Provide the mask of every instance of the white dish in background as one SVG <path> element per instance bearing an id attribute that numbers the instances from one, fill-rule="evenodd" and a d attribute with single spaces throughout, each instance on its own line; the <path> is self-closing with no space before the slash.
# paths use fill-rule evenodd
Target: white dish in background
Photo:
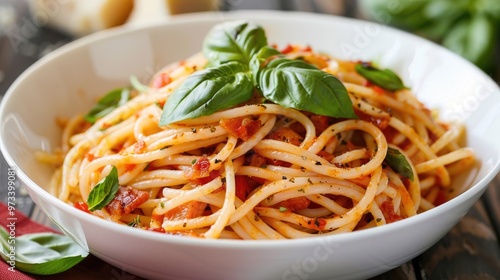
<path id="1" fill-rule="evenodd" d="M 422 253 L 443 236 L 458 222 L 481 195 L 500 168 L 500 89 L 489 77 L 465 60 L 434 44 L 412 35 L 372 23 L 331 16 L 301 13 L 260 12 L 208 13 L 180 16 L 163 24 L 110 30 L 94 34 L 71 43 L 42 58 L 18 78 L 6 94 L 0 108 L 0 147 L 8 163 L 16 169 L 17 175 L 36 203 L 68 234 L 98 257 L 119 268 L 147 278 L 188 279 L 355 279 L 371 277 L 396 267 Z M 475 150 L 479 164 L 472 172 L 455 181 L 455 188 L 463 187 L 464 192 L 452 200 L 434 209 L 411 218 L 377 228 L 357 232 L 299 240 L 267 241 L 205 240 L 160 234 L 119 225 L 87 214 L 59 200 L 44 190 L 52 174 L 51 169 L 35 160 L 32 153 L 38 150 L 49 151 L 59 145 L 60 131 L 53 120 L 57 117 L 67 117 L 87 111 L 98 97 L 112 88 L 128 84 L 131 74 L 145 80 L 167 63 L 183 59 L 201 50 L 201 42 L 210 28 L 221 20 L 244 18 L 260 23 L 265 29 L 269 42 L 284 45 L 288 43 L 308 44 L 314 49 L 345 59 L 372 60 L 399 73 L 405 82 L 428 107 L 439 109 L 441 117 L 448 120 L 458 120 L 466 123 L 468 145 Z"/>

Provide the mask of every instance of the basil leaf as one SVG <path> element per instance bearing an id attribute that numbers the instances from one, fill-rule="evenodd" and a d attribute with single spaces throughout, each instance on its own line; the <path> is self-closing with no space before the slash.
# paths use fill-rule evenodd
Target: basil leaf
<path id="1" fill-rule="evenodd" d="M 470 3 L 476 14 L 482 14 L 487 15 L 498 22 L 499 20 L 500 22 L 500 1 L 496 0 L 485 0 L 481 1 L 471 1 L 471 3 Z"/>
<path id="2" fill-rule="evenodd" d="M 84 116 L 84 119 L 93 124 L 100 118 L 105 116 L 118 107 L 126 103 L 130 98 L 130 88 L 121 88 L 119 89 L 115 89 L 109 92 L 103 97 L 99 100 L 97 104 Z"/>
<path id="3" fill-rule="evenodd" d="M 271 47 L 267 46 L 266 46 L 262 48 L 252 57 L 249 65 L 253 75 L 253 79 L 256 87 L 258 87 L 259 86 L 257 82 L 257 76 L 261 67 L 265 66 L 270 60 L 271 58 L 276 57 L 283 57 L 283 55 L 277 50 Z"/>
<path id="4" fill-rule="evenodd" d="M 359 4 L 362 10 L 376 19 L 385 23 L 413 30 L 420 28 L 427 23 L 427 18 L 424 17 L 423 8 L 432 0 L 406 1 L 400 1 L 394 2 L 391 0 L 361 0 Z"/>
<path id="5" fill-rule="evenodd" d="M 203 45 L 203 53 L 210 63 L 211 65 L 215 66 L 232 61 L 239 62 L 248 65 L 252 56 L 256 53 L 263 47 L 267 45 L 267 39 L 264 30 L 257 24 L 245 21 L 237 21 L 225 22 L 214 27 L 209 33 L 205 39 Z"/>
<path id="6" fill-rule="evenodd" d="M 450 30 L 465 13 L 464 7 L 456 3 L 456 1 L 445 1 L 439 0 L 437 1 L 431 1 L 423 8 L 423 13 L 428 20 L 428 23 L 426 24 L 418 30 L 418 34 L 421 34 L 430 39 L 437 41 L 441 40 L 441 38 L 447 34 Z"/>
<path id="7" fill-rule="evenodd" d="M 461 19 L 447 34 L 443 41 L 443 45 L 454 52 L 464 57 L 484 70 L 489 69 L 492 65 L 492 58 L 494 55 L 495 28 L 492 22 L 484 15 L 477 15 L 470 19 L 468 18 Z"/>
<path id="8" fill-rule="evenodd" d="M 398 150 L 393 148 L 388 148 L 386 156 L 384 161 L 396 172 L 401 175 L 411 180 L 412 181 L 414 180 L 413 171 L 405 156 Z"/>
<path id="9" fill-rule="evenodd" d="M 319 69 L 312 65 L 300 60 L 293 60 L 282 57 L 280 57 L 270 61 L 255 73 L 256 81 L 260 88 L 264 97 L 284 107 L 293 108 L 299 110 L 303 110 L 317 114 L 339 118 L 357 118 L 352 107 L 352 103 L 344 86 L 336 77 Z"/>
<path id="10" fill-rule="evenodd" d="M 89 211 L 93 211 L 101 209 L 111 202 L 114 198 L 119 187 L 118 177 L 118 173 L 116 168 L 114 165 L 112 169 L 108 176 L 107 176 L 97 183 L 91 191 L 87 200 L 88 207 Z"/>
<path id="11" fill-rule="evenodd" d="M 210 115 L 220 110 L 226 109 L 251 99 L 253 92 L 253 86 L 250 73 L 247 66 L 237 62 L 229 62 L 217 67 L 201 70 L 196 72 L 187 78 L 172 94 L 167 100 L 160 121 L 160 126 L 187 119 Z"/>
<path id="12" fill-rule="evenodd" d="M 4 260 L 17 270 L 39 275 L 48 275 L 60 273 L 67 270 L 82 261 L 89 253 L 68 237 L 63 235 L 48 232 L 44 233 L 25 234 L 12 239 L 9 234 L 4 228 L 0 226 L 0 239 L 1 243 L 0 250 L 0 254 Z M 15 252 L 15 260 L 11 260 L 12 252 Z"/>
<path id="13" fill-rule="evenodd" d="M 399 77 L 395 73 L 388 69 L 381 70 L 373 66 L 368 63 L 360 63 L 356 64 L 355 68 L 357 72 L 371 82 L 385 89 L 392 91 L 403 89 L 407 88 L 403 83 Z"/>
<path id="14" fill-rule="evenodd" d="M 269 46 L 264 46 L 253 56 L 251 60 L 251 64 L 255 62 L 259 62 L 260 63 L 259 66 L 267 60 L 273 57 L 274 56 L 283 56 L 282 53 L 277 50 L 276 49 Z"/>

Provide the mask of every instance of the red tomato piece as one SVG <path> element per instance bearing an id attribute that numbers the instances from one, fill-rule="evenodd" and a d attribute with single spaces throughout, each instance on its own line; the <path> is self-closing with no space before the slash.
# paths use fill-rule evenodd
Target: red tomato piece
<path id="1" fill-rule="evenodd" d="M 250 187 L 247 180 L 246 176 L 235 176 L 236 190 L 236 198 L 237 196 L 240 200 L 245 201 L 246 199 L 246 197 L 250 191 Z"/>
<path id="2" fill-rule="evenodd" d="M 375 125 L 382 130 L 386 129 L 389 125 L 390 117 L 376 117 L 365 113 L 359 110 L 355 109 L 355 113 L 360 119 L 371 123 Z"/>
<path id="3" fill-rule="evenodd" d="M 74 206 L 75 208 L 85 212 L 90 213 L 89 209 L 88 211 L 88 207 L 87 203 L 83 202 L 78 202 L 74 204 Z"/>
<path id="4" fill-rule="evenodd" d="M 445 192 L 443 190 L 439 190 L 437 195 L 434 201 L 434 205 L 437 206 L 438 206 L 446 202 L 447 202 L 447 200 Z"/>
<path id="5" fill-rule="evenodd" d="M 316 133 L 319 134 L 326 130 L 332 123 L 333 119 L 332 117 L 317 115 L 311 115 L 310 118 L 314 125 L 316 129 Z"/>
<path id="6" fill-rule="evenodd" d="M 282 54 L 286 54 L 291 53 L 294 49 L 292 45 L 288 44 L 288 45 L 284 47 L 281 51 Z"/>
<path id="7" fill-rule="evenodd" d="M 162 73 L 155 77 L 155 78 L 152 82 L 152 87 L 155 88 L 161 88 L 167 85 L 172 81 L 170 76 L 169 75 L 165 73 Z"/>
<path id="8" fill-rule="evenodd" d="M 206 177 L 210 175 L 209 168 L 210 170 L 210 162 L 208 158 L 203 156 L 196 160 L 193 164 L 189 169 L 189 170 L 184 173 L 185 177 L 189 179 L 196 179 Z"/>
<path id="9" fill-rule="evenodd" d="M 267 138 L 285 142 L 290 143 L 296 146 L 299 146 L 303 140 L 301 136 L 291 129 L 286 127 L 282 127 L 270 134 Z"/>
<path id="10" fill-rule="evenodd" d="M 120 186 L 117 193 L 115 197 L 106 207 L 109 213 L 116 218 L 118 218 L 123 214 L 128 214 L 130 213 L 139 206 L 148 200 L 150 194 L 146 191 L 138 190 L 128 186 L 126 187 Z"/>
<path id="11" fill-rule="evenodd" d="M 205 210 L 205 208 L 207 204 L 202 202 L 196 201 L 191 201 L 174 208 L 171 210 L 165 213 L 165 219 L 170 220 L 177 220 L 190 219 L 202 216 Z"/>
<path id="12" fill-rule="evenodd" d="M 403 219 L 402 217 L 394 212 L 394 206 L 392 201 L 384 201 L 380 207 L 381 210 L 385 218 L 387 223 L 390 223 L 398 221 Z"/>
<path id="13" fill-rule="evenodd" d="M 261 120 L 254 120 L 250 118 L 246 117 L 237 117 L 239 118 L 226 119 L 220 120 L 220 124 L 228 133 L 234 137 L 240 138 L 244 141 L 246 141 L 252 137 L 261 127 Z"/>
<path id="14" fill-rule="evenodd" d="M 280 202 L 275 205 L 275 207 L 282 207 L 286 208 L 286 210 L 293 212 L 304 209 L 308 208 L 311 202 L 310 200 L 305 197 L 301 196 L 302 197 L 296 197 L 285 200 Z"/>

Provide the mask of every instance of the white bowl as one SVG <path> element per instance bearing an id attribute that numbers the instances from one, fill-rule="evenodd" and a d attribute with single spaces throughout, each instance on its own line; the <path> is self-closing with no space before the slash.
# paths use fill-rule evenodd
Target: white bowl
<path id="1" fill-rule="evenodd" d="M 434 44 L 414 36 L 372 23 L 336 17 L 313 14 L 259 11 L 255 12 L 215 13 L 182 16 L 163 24 L 110 30 L 77 40 L 47 55 L 31 67 L 16 80 L 3 99 L 0 117 L 1 149 L 8 163 L 15 168 L 18 176 L 36 203 L 69 235 L 96 256 L 119 268 L 147 278 L 181 279 L 355 279 L 371 277 L 396 267 L 422 253 L 443 236 L 458 222 L 481 195 L 500 168 L 500 90 L 490 78 L 465 60 Z M 455 183 L 465 191 L 452 200 L 434 209 L 411 218 L 381 227 L 358 232 L 298 240 L 269 241 L 204 240 L 160 234 L 123 226 L 94 217 L 62 202 L 44 190 L 50 180 L 51 169 L 36 161 L 33 156 L 34 151 L 43 150 L 48 151 L 59 145 L 59 131 L 54 122 L 55 117 L 68 117 L 88 110 L 99 95 L 114 87 L 126 85 L 130 76 L 149 77 L 164 64 L 185 58 L 201 49 L 201 43 L 208 30 L 220 20 L 246 18 L 264 25 L 270 43 L 286 44 L 292 42 L 311 45 L 315 49 L 342 58 L 351 59 L 374 60 L 398 72 L 421 100 L 431 108 L 438 108 L 443 119 L 464 121 L 466 125 L 468 145 L 475 149 L 479 165 Z"/>

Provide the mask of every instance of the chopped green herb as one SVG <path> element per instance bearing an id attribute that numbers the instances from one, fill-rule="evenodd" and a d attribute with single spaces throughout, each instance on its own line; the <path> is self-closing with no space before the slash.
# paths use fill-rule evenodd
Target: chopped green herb
<path id="1" fill-rule="evenodd" d="M 279 207 L 279 211 L 282 212 L 286 212 L 288 209 L 285 207 Z"/>
<path id="2" fill-rule="evenodd" d="M 139 227 L 141 225 L 140 216 L 138 215 L 137 214 L 136 218 L 134 218 L 131 222 L 127 224 L 127 226 L 134 227 Z"/>

